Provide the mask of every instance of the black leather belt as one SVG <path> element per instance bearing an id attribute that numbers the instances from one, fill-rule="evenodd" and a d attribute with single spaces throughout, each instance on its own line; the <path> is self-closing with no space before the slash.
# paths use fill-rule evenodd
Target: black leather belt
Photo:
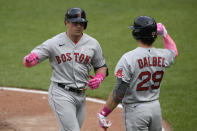
<path id="1" fill-rule="evenodd" d="M 65 88 L 65 85 L 60 83 L 58 83 L 58 87 L 60 87 L 64 89 L 72 92 L 79 93 L 85 92 L 85 88 L 78 89 L 76 88 L 70 88 L 72 87 Z"/>

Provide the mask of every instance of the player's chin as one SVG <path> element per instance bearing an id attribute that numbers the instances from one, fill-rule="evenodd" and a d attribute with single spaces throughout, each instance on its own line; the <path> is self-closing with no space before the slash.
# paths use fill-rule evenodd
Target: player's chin
<path id="1" fill-rule="evenodd" d="M 82 33 L 82 31 L 80 30 L 76 31 L 75 30 L 75 35 L 80 36 Z"/>

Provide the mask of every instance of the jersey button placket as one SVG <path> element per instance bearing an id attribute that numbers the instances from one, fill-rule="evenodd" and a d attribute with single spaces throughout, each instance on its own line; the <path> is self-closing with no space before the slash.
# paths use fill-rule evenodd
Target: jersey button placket
<path id="1" fill-rule="evenodd" d="M 76 45 L 73 50 L 73 60 L 72 64 L 73 68 L 73 77 L 74 83 L 76 86 L 77 89 L 77 85 L 75 76 L 75 72 L 76 60 L 76 56 L 74 54 L 76 49 Z"/>

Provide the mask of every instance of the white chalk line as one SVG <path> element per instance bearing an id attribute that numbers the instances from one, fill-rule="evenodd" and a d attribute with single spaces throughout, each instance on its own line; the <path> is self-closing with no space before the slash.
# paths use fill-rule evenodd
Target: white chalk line
<path id="1" fill-rule="evenodd" d="M 44 94 L 48 95 L 48 92 L 46 91 L 33 90 L 27 89 L 15 88 L 1 87 L 0 86 L 0 90 L 15 91 L 20 92 L 35 93 L 40 94 Z M 107 103 L 106 102 L 106 101 L 93 98 L 86 97 L 86 100 L 92 102 L 103 104 Z M 119 104 L 118 107 L 121 108 L 122 108 L 122 105 Z M 163 131 L 165 131 L 163 127 L 162 130 Z"/>
<path id="2" fill-rule="evenodd" d="M 1 90 L 14 91 L 20 92 L 35 93 L 40 94 L 44 94 L 48 95 L 48 92 L 46 91 L 33 90 L 27 89 L 15 88 L 1 87 L 0 88 Z M 93 98 L 86 97 L 86 100 L 92 102 L 103 104 L 107 103 L 106 102 L 106 101 Z M 118 107 L 121 108 L 122 108 L 122 105 L 119 104 Z"/>

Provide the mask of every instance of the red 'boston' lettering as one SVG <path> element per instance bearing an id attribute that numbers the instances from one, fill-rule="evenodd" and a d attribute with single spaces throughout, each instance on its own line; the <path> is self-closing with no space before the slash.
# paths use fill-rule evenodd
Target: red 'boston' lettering
<path id="1" fill-rule="evenodd" d="M 87 55 L 84 61 L 84 64 L 88 64 L 89 62 L 90 57 L 88 56 Z"/>
<path id="2" fill-rule="evenodd" d="M 138 59 L 138 64 L 140 69 L 144 68 L 143 67 L 143 64 L 142 59 Z"/>
<path id="3" fill-rule="evenodd" d="M 55 56 L 56 59 L 58 64 L 61 64 L 62 61 L 64 63 L 70 61 L 74 58 L 75 61 L 78 62 L 86 64 L 88 64 L 90 60 L 90 57 L 85 55 L 85 54 L 74 53 L 73 57 L 71 57 L 71 53 L 65 53 L 67 54 L 62 54 L 59 56 Z"/>
<path id="4" fill-rule="evenodd" d="M 84 59 L 84 54 L 81 54 L 79 58 L 79 60 L 81 63 Z"/>
<path id="5" fill-rule="evenodd" d="M 75 61 L 77 61 L 77 60 L 79 53 L 74 53 L 75 57 Z"/>
<path id="6" fill-rule="evenodd" d="M 62 63 L 61 62 L 61 60 L 59 56 L 55 56 L 58 64 Z"/>
<path id="7" fill-rule="evenodd" d="M 66 58 L 65 54 L 62 54 L 61 57 L 62 61 L 65 62 L 66 62 Z"/>
<path id="8" fill-rule="evenodd" d="M 66 53 L 67 59 L 67 61 L 71 61 L 73 59 L 70 57 L 71 53 Z"/>

